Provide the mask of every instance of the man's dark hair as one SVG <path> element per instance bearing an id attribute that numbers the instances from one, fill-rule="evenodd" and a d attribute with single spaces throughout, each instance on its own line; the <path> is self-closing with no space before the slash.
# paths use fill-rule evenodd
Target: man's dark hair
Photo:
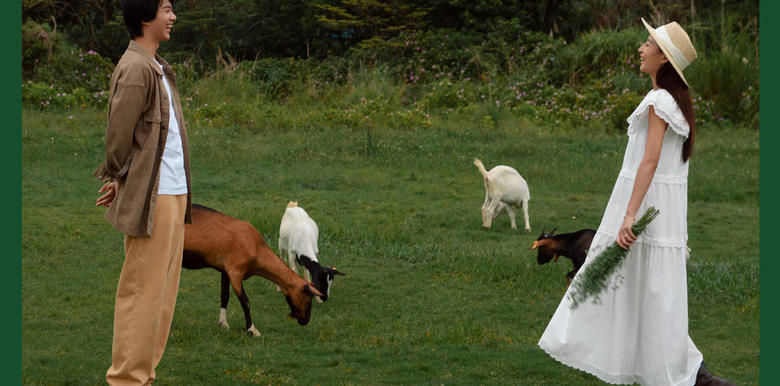
<path id="1" fill-rule="evenodd" d="M 135 38 L 143 35 L 142 26 L 142 22 L 148 22 L 155 19 L 158 9 L 163 0 L 121 0 L 123 17 L 126 27 L 132 38 Z M 171 0 L 171 4 L 173 4 L 173 0 Z"/>

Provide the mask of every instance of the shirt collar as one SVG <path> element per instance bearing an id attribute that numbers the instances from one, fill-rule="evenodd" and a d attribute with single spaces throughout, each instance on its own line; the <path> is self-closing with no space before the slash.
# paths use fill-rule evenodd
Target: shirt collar
<path id="1" fill-rule="evenodd" d="M 164 74 L 163 70 L 155 63 L 155 59 L 165 67 L 169 65 L 163 60 L 160 56 L 156 54 L 153 56 L 140 44 L 133 40 L 131 40 L 128 46 L 128 50 L 134 51 L 142 56 L 146 59 L 152 64 L 155 71 L 160 75 Z"/>

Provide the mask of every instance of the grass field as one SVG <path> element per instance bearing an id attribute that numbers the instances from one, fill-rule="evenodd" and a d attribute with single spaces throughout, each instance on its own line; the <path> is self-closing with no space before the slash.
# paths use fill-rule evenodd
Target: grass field
<path id="1" fill-rule="evenodd" d="M 619 168 L 626 139 L 625 135 L 536 125 L 509 115 L 490 128 L 467 116 L 453 115 L 447 118 L 433 117 L 432 128 L 414 130 L 374 128 L 369 143 L 365 131 L 338 126 L 256 127 L 215 127 L 194 123 L 189 126 L 194 201 L 253 223 L 275 251 L 279 224 L 287 201 L 295 200 L 319 223 L 321 261 L 349 274 L 336 279 L 329 302 L 314 305 L 311 322 L 304 328 L 285 318 L 287 305 L 272 283 L 258 277 L 245 281 L 255 323 L 262 335 L 256 339 L 241 332 L 244 318 L 234 295 L 228 309 L 229 332 L 218 327 L 219 274 L 214 270 L 183 271 L 176 312 L 166 353 L 157 370 L 160 385 L 313 384 L 601 384 L 596 378 L 556 363 L 535 345 L 564 293 L 568 259 L 539 267 L 529 247 L 544 227 L 564 232 L 597 227 Z M 111 228 L 94 205 L 100 183 L 90 176 L 103 157 L 104 111 L 40 111 L 23 109 L 23 283 L 23 384 L 101 384 L 110 361 L 114 294 L 123 259 L 122 236 Z M 688 268 L 690 334 L 712 371 L 742 385 L 758 384 L 759 365 L 758 132 L 753 130 L 701 126 L 689 178 L 689 245 L 692 250 Z M 488 168 L 504 163 L 516 167 L 529 183 L 531 233 L 511 230 L 506 215 L 499 216 L 491 230 L 481 228 L 480 209 L 485 194 L 480 176 L 471 161 L 478 156 Z"/>

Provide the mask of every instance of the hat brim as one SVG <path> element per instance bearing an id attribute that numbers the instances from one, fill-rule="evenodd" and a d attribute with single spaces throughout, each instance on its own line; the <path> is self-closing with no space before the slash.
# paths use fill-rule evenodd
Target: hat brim
<path id="1" fill-rule="evenodd" d="M 653 39 L 658 45 L 675 70 L 681 78 L 686 85 L 686 86 L 690 87 L 688 83 L 683 74 L 682 70 L 679 66 L 674 60 L 669 50 L 663 42 L 659 39 L 657 34 L 654 28 L 648 24 L 644 18 L 640 18 L 646 28 L 649 32 Z"/>

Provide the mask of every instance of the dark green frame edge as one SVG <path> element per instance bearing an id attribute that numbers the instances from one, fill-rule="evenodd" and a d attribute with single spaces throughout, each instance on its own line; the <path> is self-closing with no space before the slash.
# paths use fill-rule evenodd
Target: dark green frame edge
<path id="1" fill-rule="evenodd" d="M 778 117 L 772 113 L 780 98 L 778 91 L 780 76 L 776 70 L 778 53 L 774 48 L 780 32 L 779 24 L 773 20 L 780 9 L 780 3 L 772 1 L 761 1 L 759 10 L 760 62 L 760 170 L 769 174 L 760 173 L 760 227 L 758 231 L 760 236 L 766 235 L 771 237 L 760 237 L 760 291 L 764 296 L 760 296 L 760 368 L 765 370 L 760 375 L 760 382 L 764 384 L 772 384 L 777 381 L 771 377 L 774 361 L 778 356 L 778 350 L 775 344 L 780 340 L 780 332 L 776 328 L 778 320 L 778 311 L 772 306 L 778 302 L 773 297 L 780 287 L 774 273 L 780 265 L 773 254 L 768 256 L 764 253 L 774 250 L 772 233 L 777 230 L 778 202 L 776 198 L 778 194 L 777 182 L 771 172 L 780 163 L 780 159 L 774 150 L 778 137 L 777 129 Z M 763 46 L 771 49 L 762 50 Z"/>

